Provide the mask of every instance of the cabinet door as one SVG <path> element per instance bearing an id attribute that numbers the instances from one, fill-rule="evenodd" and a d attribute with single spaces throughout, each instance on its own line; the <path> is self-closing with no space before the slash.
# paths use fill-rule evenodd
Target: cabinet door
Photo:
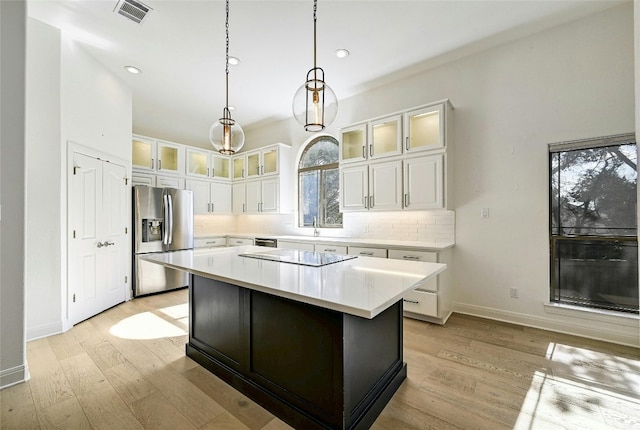
<path id="1" fill-rule="evenodd" d="M 257 213 L 260 211 L 261 201 L 261 181 L 252 181 L 246 183 L 246 213 Z"/>
<path id="2" fill-rule="evenodd" d="M 275 146 L 268 149 L 262 151 L 262 156 L 261 175 L 268 175 L 277 174 L 279 171 L 279 146 Z"/>
<path id="3" fill-rule="evenodd" d="M 156 176 L 152 174 L 148 174 L 133 171 L 132 174 L 131 181 L 132 185 L 143 185 L 151 187 L 156 187 Z"/>
<path id="4" fill-rule="evenodd" d="M 404 189 L 403 204 L 406 209 L 438 209 L 444 207 L 444 197 L 443 154 L 436 154 L 438 155 L 420 157 L 404 160 Z"/>
<path id="5" fill-rule="evenodd" d="M 187 148 L 186 152 L 187 166 L 186 175 L 206 178 L 210 175 L 209 156 L 209 152 L 207 151 Z"/>
<path id="6" fill-rule="evenodd" d="M 414 152 L 445 148 L 445 138 L 444 134 L 445 126 L 444 104 L 437 105 L 418 109 L 405 113 L 405 133 L 404 152 Z"/>
<path id="7" fill-rule="evenodd" d="M 156 178 L 156 186 L 161 187 L 181 189 L 185 189 L 185 179 L 180 177 L 158 176 Z"/>
<path id="8" fill-rule="evenodd" d="M 368 158 L 372 159 L 391 156 L 401 154 L 402 150 L 402 115 L 396 115 L 370 122 L 369 139 Z"/>
<path id="9" fill-rule="evenodd" d="M 245 166 L 246 160 L 244 154 L 232 157 L 233 173 L 232 179 L 236 180 L 245 179 Z"/>
<path id="10" fill-rule="evenodd" d="M 367 141 L 367 124 L 361 124 L 345 128 L 341 130 L 340 155 L 340 162 L 348 162 L 361 161 L 366 159 Z"/>
<path id="11" fill-rule="evenodd" d="M 156 158 L 156 142 L 153 140 L 140 137 L 134 136 L 132 143 L 132 167 L 150 170 L 155 170 L 157 161 Z"/>
<path id="12" fill-rule="evenodd" d="M 340 168 L 340 189 L 341 211 L 360 211 L 368 209 L 368 166 L 356 166 L 358 167 Z"/>
<path id="13" fill-rule="evenodd" d="M 210 186 L 208 181 L 190 180 L 186 180 L 186 189 L 193 191 L 193 200 L 194 214 L 205 214 L 209 213 L 210 209 Z"/>
<path id="14" fill-rule="evenodd" d="M 261 162 L 260 151 L 254 151 L 246 154 L 246 178 L 257 178 L 261 173 Z"/>
<path id="15" fill-rule="evenodd" d="M 261 181 L 262 194 L 261 199 L 261 203 L 260 212 L 278 212 L 279 204 L 279 183 L 278 179 L 275 178 L 271 179 L 266 179 Z"/>
<path id="16" fill-rule="evenodd" d="M 218 154 L 212 153 L 211 156 L 211 177 L 218 179 L 228 180 L 231 178 L 230 163 L 230 158 L 226 156 Z"/>
<path id="17" fill-rule="evenodd" d="M 240 214 L 246 212 L 246 185 L 243 181 L 239 183 L 233 183 L 232 188 L 232 210 L 234 214 Z"/>
<path id="18" fill-rule="evenodd" d="M 157 166 L 157 170 L 167 173 L 171 173 L 184 174 L 185 167 L 184 164 L 184 147 L 166 142 L 162 142 L 158 141 L 157 146 L 157 155 L 158 161 Z"/>
<path id="19" fill-rule="evenodd" d="M 222 182 L 211 182 L 210 185 L 210 200 L 211 204 L 210 211 L 214 213 L 231 213 L 232 196 L 231 195 L 231 184 Z"/>
<path id="20" fill-rule="evenodd" d="M 398 210 L 402 209 L 402 175 L 401 171 L 402 165 L 400 161 L 378 163 L 369 165 L 369 188 L 370 192 L 369 205 L 369 210 Z"/>

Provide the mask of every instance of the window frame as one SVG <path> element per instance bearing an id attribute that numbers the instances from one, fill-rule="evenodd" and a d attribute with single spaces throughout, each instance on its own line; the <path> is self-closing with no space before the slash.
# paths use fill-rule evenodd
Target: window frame
<path id="1" fill-rule="evenodd" d="M 304 225 L 303 220 L 302 203 L 301 174 L 312 171 L 318 171 L 320 175 L 320 188 L 317 193 L 321 196 L 325 196 L 325 183 L 322 179 L 326 171 L 333 170 L 339 171 L 339 150 L 340 152 L 339 142 L 335 137 L 328 135 L 321 135 L 309 140 L 302 151 L 298 163 L 297 175 L 298 191 L 297 202 L 298 200 L 298 228 L 314 228 L 314 226 Z M 334 163 L 308 167 L 299 167 L 309 150 L 320 141 L 329 141 L 335 145 L 337 157 Z M 343 223 L 339 224 L 326 224 L 324 214 L 327 210 L 323 210 L 325 201 L 321 198 L 321 205 L 318 210 L 317 225 L 318 228 L 343 228 Z M 338 188 L 338 193 L 341 191 Z"/>

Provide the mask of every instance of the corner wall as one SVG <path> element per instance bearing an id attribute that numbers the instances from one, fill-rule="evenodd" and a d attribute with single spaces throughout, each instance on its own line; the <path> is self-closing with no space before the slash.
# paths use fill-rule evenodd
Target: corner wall
<path id="1" fill-rule="evenodd" d="M 24 308 L 25 283 L 24 278 L 24 224 L 25 204 L 24 200 L 25 184 L 25 93 L 26 5 L 25 1 L 0 1 L 0 8 L 0 114 L 0 201 L 1 205 L 0 220 L 0 388 L 15 384 L 29 378 L 26 363 Z"/>

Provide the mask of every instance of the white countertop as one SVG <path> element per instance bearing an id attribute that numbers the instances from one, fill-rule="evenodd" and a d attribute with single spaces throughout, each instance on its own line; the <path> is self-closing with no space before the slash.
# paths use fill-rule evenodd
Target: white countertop
<path id="1" fill-rule="evenodd" d="M 168 267 L 184 270 L 196 275 L 217 280 L 282 297 L 366 318 L 374 317 L 402 298 L 405 293 L 416 288 L 447 268 L 445 264 L 408 261 L 367 257 L 361 257 L 321 267 L 315 267 L 243 257 L 238 254 L 250 252 L 265 252 L 265 247 L 241 246 L 228 248 L 200 249 L 140 255 L 141 259 L 162 264 Z"/>
<path id="2" fill-rule="evenodd" d="M 264 234 L 258 233 L 231 233 L 227 234 L 206 236 L 200 236 L 200 238 L 211 237 L 219 237 L 260 238 L 273 239 L 287 241 L 302 242 L 324 244 L 344 245 L 349 246 L 380 247 L 392 249 L 408 249 L 426 251 L 441 251 L 454 246 L 454 242 L 408 241 L 344 237 L 333 237 L 321 236 L 315 237 L 311 236 L 293 235 Z"/>

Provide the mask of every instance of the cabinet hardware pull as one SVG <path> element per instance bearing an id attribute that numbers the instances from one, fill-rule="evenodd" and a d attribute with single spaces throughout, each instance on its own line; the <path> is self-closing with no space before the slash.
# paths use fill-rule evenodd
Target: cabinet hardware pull
<path id="1" fill-rule="evenodd" d="M 407 207 L 409 206 L 408 195 L 408 193 L 405 193 L 404 196 L 404 206 Z"/>
<path id="2" fill-rule="evenodd" d="M 331 252 L 336 252 L 336 249 L 325 249 L 322 251 Z"/>
<path id="3" fill-rule="evenodd" d="M 245 169 L 243 168 L 241 173 L 241 177 L 244 178 L 245 176 Z"/>
<path id="4" fill-rule="evenodd" d="M 371 208 L 371 210 L 374 206 L 374 196 L 370 196 L 370 199 L 369 208 Z"/>
<path id="5" fill-rule="evenodd" d="M 366 146 L 362 146 L 362 158 L 364 159 L 366 158 L 365 147 Z"/>
<path id="6" fill-rule="evenodd" d="M 206 176 L 209 177 L 210 175 L 209 168 L 207 168 L 207 171 Z"/>
<path id="7" fill-rule="evenodd" d="M 211 177 L 215 177 L 215 168 L 211 168 Z"/>
<path id="8" fill-rule="evenodd" d="M 161 159 L 159 159 L 158 162 L 158 170 L 162 170 L 161 163 Z"/>
<path id="9" fill-rule="evenodd" d="M 368 196 L 364 195 L 366 196 L 363 196 L 364 203 L 363 204 L 365 209 L 368 209 Z"/>
<path id="10" fill-rule="evenodd" d="M 247 204 L 243 203 L 242 210 L 243 213 L 246 211 L 245 206 Z"/>
<path id="11" fill-rule="evenodd" d="M 362 251 L 358 254 L 368 256 L 372 256 L 375 254 L 372 252 L 366 252 Z"/>
<path id="12" fill-rule="evenodd" d="M 406 142 L 405 145 L 407 152 L 409 149 L 409 137 L 408 135 L 405 139 Z"/>
<path id="13" fill-rule="evenodd" d="M 372 157 L 373 157 L 373 144 L 370 144 L 369 147 L 369 156 Z"/>
<path id="14" fill-rule="evenodd" d="M 417 304 L 421 303 L 419 301 L 415 301 L 404 299 L 403 298 L 403 302 L 411 303 L 413 304 Z"/>
<path id="15" fill-rule="evenodd" d="M 211 212 L 211 205 L 212 204 L 208 203 L 208 207 L 207 212 Z"/>
<path id="16" fill-rule="evenodd" d="M 214 203 L 211 203 L 211 212 L 213 213 L 215 211 L 214 207 Z"/>
<path id="17" fill-rule="evenodd" d="M 417 256 L 404 255 L 402 258 L 406 260 L 418 260 L 421 258 Z"/>
<path id="18" fill-rule="evenodd" d="M 152 157 L 151 162 L 151 169 L 154 170 L 155 168 L 154 160 Z"/>

